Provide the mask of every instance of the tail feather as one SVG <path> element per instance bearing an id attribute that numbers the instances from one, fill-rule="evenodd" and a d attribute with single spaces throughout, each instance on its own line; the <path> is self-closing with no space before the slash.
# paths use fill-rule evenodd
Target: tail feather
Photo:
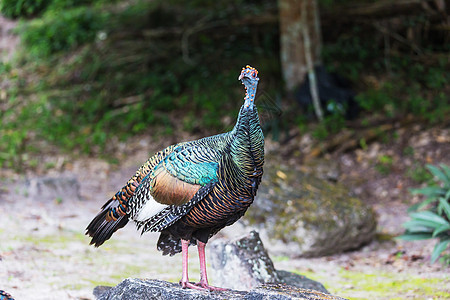
<path id="1" fill-rule="evenodd" d="M 93 238 L 89 244 L 98 247 L 111 237 L 114 232 L 123 227 L 127 224 L 129 219 L 128 215 L 121 216 L 115 220 L 107 221 L 106 219 L 111 207 L 114 207 L 115 202 L 119 202 L 112 199 L 103 206 L 101 211 L 89 224 L 86 229 L 86 234 Z"/>
<path id="2" fill-rule="evenodd" d="M 157 243 L 157 249 L 162 252 L 163 255 L 168 255 L 172 256 L 178 253 L 182 252 L 181 240 L 182 239 L 173 237 L 170 233 L 162 231 L 161 233 Z M 196 245 L 196 241 L 192 238 L 189 245 Z"/>

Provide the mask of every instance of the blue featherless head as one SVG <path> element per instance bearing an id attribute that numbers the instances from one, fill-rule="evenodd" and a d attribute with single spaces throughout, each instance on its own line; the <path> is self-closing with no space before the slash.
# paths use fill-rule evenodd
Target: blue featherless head
<path id="1" fill-rule="evenodd" d="M 259 80 L 258 75 L 258 71 L 254 68 L 248 65 L 244 68 L 243 67 L 240 76 L 239 75 L 238 80 L 240 80 L 244 83 L 242 84 L 250 83 L 257 84 L 257 83 Z"/>
<path id="2" fill-rule="evenodd" d="M 246 91 L 245 97 L 245 101 L 244 105 L 248 107 L 251 105 L 253 106 L 254 104 L 254 100 L 256 92 L 257 85 L 259 80 L 258 75 L 258 71 L 254 68 L 248 65 L 244 68 L 243 67 L 241 73 L 237 80 L 241 80 L 245 87 Z"/>

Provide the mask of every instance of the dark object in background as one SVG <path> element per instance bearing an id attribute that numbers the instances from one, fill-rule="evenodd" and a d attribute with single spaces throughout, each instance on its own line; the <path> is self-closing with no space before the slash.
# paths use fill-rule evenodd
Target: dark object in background
<path id="1" fill-rule="evenodd" d="M 315 69 L 319 96 L 322 109 L 326 115 L 341 113 L 348 120 L 355 119 L 358 115 L 360 109 L 358 104 L 354 98 L 356 94 L 351 88 L 351 84 L 348 80 L 337 74 L 328 72 L 324 66 L 317 66 Z M 309 77 L 307 75 L 306 78 L 302 84 L 295 93 L 295 97 L 301 107 L 306 112 L 313 112 L 313 103 L 310 91 Z"/>

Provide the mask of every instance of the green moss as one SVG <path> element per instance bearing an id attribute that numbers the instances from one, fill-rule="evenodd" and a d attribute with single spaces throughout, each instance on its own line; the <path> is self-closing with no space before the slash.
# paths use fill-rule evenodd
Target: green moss
<path id="1" fill-rule="evenodd" d="M 87 286 L 88 286 L 88 284 L 78 283 L 72 283 L 68 284 L 61 287 L 65 290 L 81 290 Z"/>
<path id="2" fill-rule="evenodd" d="M 289 257 L 287 256 L 283 256 L 284 255 L 280 256 L 276 256 L 272 257 L 272 261 L 276 262 L 287 261 L 289 260 Z"/>
<path id="3" fill-rule="evenodd" d="M 445 284 L 445 280 L 437 278 L 425 278 L 418 276 L 405 275 L 401 276 L 393 273 L 388 273 L 366 274 L 358 272 L 358 273 L 347 271 L 341 271 L 342 278 L 350 281 L 352 285 L 356 286 L 375 295 L 379 294 L 380 296 L 387 297 L 393 297 L 408 293 L 413 291 L 416 296 L 441 296 L 448 295 L 449 290 L 445 291 L 445 286 L 449 286 Z"/>
<path id="4" fill-rule="evenodd" d="M 392 241 L 396 236 L 390 234 L 382 233 L 377 233 L 375 236 L 376 240 L 383 242 L 388 241 Z"/>
<path id="5" fill-rule="evenodd" d="M 433 277 L 429 278 L 425 278 L 418 275 L 413 275 L 406 273 L 384 272 L 370 273 L 366 273 L 359 271 L 351 271 L 342 269 L 336 276 L 330 277 L 328 273 L 318 273 L 306 271 L 300 274 L 321 282 L 322 282 L 332 294 L 351 299 L 404 299 L 413 295 L 418 299 L 450 299 L 450 288 L 448 288 L 450 283 L 448 278 L 439 278 Z"/>
<path id="6" fill-rule="evenodd" d="M 349 221 L 342 218 L 353 219 L 349 223 L 359 224 L 348 229 L 346 236 L 347 240 L 341 239 L 340 243 L 346 247 L 351 238 L 359 238 L 361 242 L 369 240 L 374 232 L 376 220 L 373 211 L 357 198 L 352 197 L 346 187 L 310 175 L 286 166 L 279 158 L 269 155 L 266 160 L 271 163 L 265 169 L 264 179 L 259 189 L 259 194 L 263 196 L 264 205 L 260 204 L 252 207 L 246 214 L 244 218 L 252 225 L 260 226 L 264 224 L 268 231 L 270 238 L 296 243 L 307 250 L 327 242 L 326 234 L 321 233 L 333 232 Z M 318 253 L 314 248 L 309 255 L 325 255 L 330 253 Z M 359 223 L 366 232 L 364 236 L 360 234 Z"/>
<path id="7" fill-rule="evenodd" d="M 39 235 L 38 233 L 24 236 L 15 236 L 14 238 L 17 240 L 29 242 L 35 245 L 46 245 L 44 246 L 59 244 L 63 246 L 69 243 L 74 242 L 74 240 L 80 241 L 86 240 L 86 236 L 80 233 L 76 232 L 67 231 L 63 231 L 56 234 L 43 235 L 43 236 Z"/>
<path id="8" fill-rule="evenodd" d="M 119 282 L 115 280 L 113 281 L 112 279 L 111 281 L 107 280 L 96 280 L 89 278 L 83 278 L 83 280 L 89 282 L 89 286 L 95 286 L 93 287 L 100 286 L 114 286 L 118 284 Z"/>

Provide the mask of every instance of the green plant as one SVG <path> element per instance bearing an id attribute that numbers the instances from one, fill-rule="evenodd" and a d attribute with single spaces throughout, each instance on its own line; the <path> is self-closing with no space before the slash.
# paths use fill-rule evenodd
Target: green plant
<path id="1" fill-rule="evenodd" d="M 356 90 L 363 85 L 355 99 L 363 110 L 371 114 L 376 113 L 391 117 L 412 114 L 433 123 L 442 121 L 449 112 L 448 97 L 446 91 L 450 83 L 449 62 L 447 58 L 448 46 L 441 48 L 443 43 L 428 43 L 422 40 L 424 53 L 417 55 L 412 55 L 404 51 L 382 51 L 386 45 L 375 42 L 384 40 L 379 30 L 373 30 L 378 26 L 365 26 L 360 24 L 348 28 L 345 33 L 328 36 L 324 32 L 324 43 L 322 51 L 322 58 L 327 69 L 352 80 Z M 412 27 L 424 26 L 426 18 L 415 19 L 410 16 L 403 19 Z M 333 6 L 333 0 L 320 1 L 324 7 Z M 374 75 L 373 79 L 369 77 L 362 79 L 369 74 Z M 429 59 L 432 55 L 436 59 Z"/>
<path id="2" fill-rule="evenodd" d="M 357 95 L 355 99 L 361 107 L 363 109 L 367 111 L 378 112 L 386 112 L 388 116 L 392 116 L 394 114 L 394 110 L 391 103 L 395 103 L 399 102 L 397 98 L 393 95 L 392 88 L 392 84 L 386 83 L 383 87 L 377 90 L 373 89 L 370 89 Z"/>
<path id="3" fill-rule="evenodd" d="M 406 175 L 413 180 L 418 183 L 422 183 L 430 181 L 433 177 L 427 170 L 425 167 L 417 163 L 407 169 Z"/>
<path id="4" fill-rule="evenodd" d="M 27 17 L 38 14 L 46 8 L 52 0 L 2 0 L 0 3 L 0 12 L 5 16 L 10 18 Z"/>
<path id="5" fill-rule="evenodd" d="M 22 41 L 29 51 L 29 54 L 36 57 L 47 57 L 52 54 L 62 51 L 66 51 L 83 44 L 94 40 L 98 32 L 105 27 L 106 18 L 107 14 L 90 7 L 80 7 L 72 9 L 48 10 L 41 18 L 24 23 L 19 29 Z"/>
<path id="6" fill-rule="evenodd" d="M 344 112 L 344 110 L 337 110 L 337 109 L 330 112 L 330 114 L 325 116 L 323 122 L 321 123 L 313 130 L 312 135 L 317 139 L 322 140 L 326 138 L 331 134 L 336 134 L 345 127 L 346 123 Z"/>
<path id="7" fill-rule="evenodd" d="M 409 146 L 408 146 L 404 148 L 403 151 L 403 155 L 408 156 L 413 156 L 415 151 L 413 147 Z"/>
<path id="8" fill-rule="evenodd" d="M 433 176 L 442 183 L 431 186 L 411 190 L 411 194 L 419 194 L 427 197 L 423 202 L 410 206 L 409 213 L 411 220 L 403 224 L 406 230 L 404 234 L 398 238 L 411 241 L 415 240 L 434 239 L 439 239 L 431 255 L 431 261 L 433 264 L 449 246 L 450 242 L 450 167 L 440 163 L 440 167 L 429 165 L 426 166 Z"/>
<path id="9" fill-rule="evenodd" d="M 238 18 L 241 14 L 234 10 L 224 10 L 220 12 L 204 5 L 187 5 L 178 0 L 173 0 L 173 5 L 167 5 L 159 1 L 126 1 L 116 5 L 118 1 L 98 0 L 50 0 L 49 6 L 32 20 L 23 20 L 17 31 L 23 43 L 20 65 L 13 66 L 0 63 L 0 74 L 8 84 L 5 89 L 0 91 L 0 100 L 8 99 L 7 104 L 0 103 L 0 154 L 0 166 L 24 170 L 23 166 L 34 164 L 32 152 L 27 160 L 22 154 L 31 151 L 46 151 L 37 146 L 37 141 L 74 153 L 112 154 L 116 145 L 112 136 L 124 142 L 129 136 L 146 132 L 157 135 L 172 134 L 178 127 L 176 123 L 182 118 L 184 128 L 199 135 L 228 130 L 232 124 L 226 120 L 235 118 L 242 99 L 242 91 L 235 75 L 244 61 L 257 66 L 267 79 L 265 91 L 269 92 L 277 88 L 270 85 L 269 74 L 279 72 L 275 40 L 279 31 L 275 26 L 259 37 L 260 41 L 251 46 L 248 42 L 253 35 L 253 30 L 240 31 L 231 37 L 227 31 L 218 35 L 210 34 L 217 27 L 213 27 L 190 34 L 189 41 L 189 63 L 184 56 L 180 44 L 181 33 L 177 33 L 177 28 L 188 28 L 199 21 L 197 16 L 207 14 L 207 22 L 225 21 Z M 221 5 L 228 7 L 230 2 L 221 0 Z M 161 28 L 169 29 L 168 33 L 161 32 Z"/>
<path id="10" fill-rule="evenodd" d="M 22 17 L 26 18 L 39 16 L 49 10 L 62 10 L 80 6 L 92 4 L 97 3 L 110 3 L 118 1 L 104 0 L 2 0 L 0 3 L 0 13 L 7 17 L 12 18 L 17 18 Z"/>
<path id="11" fill-rule="evenodd" d="M 367 143 L 365 138 L 361 138 L 359 141 L 359 144 L 361 148 L 365 151 L 368 149 Z"/>
<path id="12" fill-rule="evenodd" d="M 317 139 L 319 140 L 323 140 L 327 138 L 329 136 L 329 132 L 327 128 L 324 123 L 319 123 L 316 128 L 312 131 L 312 136 Z"/>
<path id="13" fill-rule="evenodd" d="M 380 174 L 385 175 L 389 174 L 391 171 L 393 163 L 393 159 L 391 156 L 387 155 L 380 155 L 378 158 L 378 162 L 376 163 L 375 168 Z"/>
<path id="14" fill-rule="evenodd" d="M 329 70 L 338 72 L 355 81 L 359 80 L 360 75 L 366 71 L 368 63 L 375 61 L 383 56 L 381 49 L 373 42 L 373 38 L 365 38 L 360 34 L 367 30 L 359 26 L 354 26 L 348 30 L 349 34 L 338 35 L 333 43 L 325 43 L 322 50 L 322 57 Z M 339 60 L 335 58 L 339 56 Z M 366 36 L 372 36 L 370 34 Z"/>

